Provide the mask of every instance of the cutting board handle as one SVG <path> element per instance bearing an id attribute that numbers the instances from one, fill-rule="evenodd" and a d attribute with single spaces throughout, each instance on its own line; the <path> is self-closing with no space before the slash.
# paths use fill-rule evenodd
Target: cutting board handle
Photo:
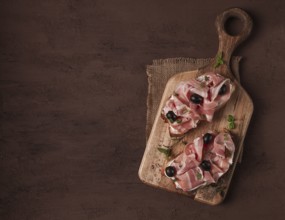
<path id="1" fill-rule="evenodd" d="M 219 47 L 217 55 L 218 55 L 222 54 L 223 60 L 229 67 L 231 56 L 235 48 L 248 37 L 251 32 L 252 28 L 252 20 L 248 14 L 243 10 L 239 8 L 232 8 L 223 12 L 219 15 L 217 16 L 215 24 L 218 32 L 219 40 Z M 225 25 L 226 21 L 230 18 L 237 18 L 241 20 L 243 27 L 241 32 L 237 35 L 233 36 L 227 33 L 225 29 Z"/>

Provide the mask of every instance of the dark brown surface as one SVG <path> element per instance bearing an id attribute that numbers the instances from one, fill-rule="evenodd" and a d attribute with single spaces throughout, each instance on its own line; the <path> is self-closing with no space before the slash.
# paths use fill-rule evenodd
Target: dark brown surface
<path id="1" fill-rule="evenodd" d="M 7 0 L 0 2 L 0 46 L 1 130 L 0 167 L 0 219 L 53 219 L 199 219 L 279 219 L 283 219 L 285 204 L 284 141 L 285 47 L 285 4 L 280 1 L 244 1 L 206 1 L 121 1 L 61 0 L 47 1 L 29 0 L 23 1 Z M 145 146 L 145 124 L 147 85 L 145 66 L 154 59 L 180 56 L 191 57 L 205 57 L 214 56 L 218 46 L 214 23 L 216 15 L 225 9 L 235 5 L 248 11 L 254 20 L 252 36 L 235 54 L 245 56 L 241 69 L 241 81 L 252 97 L 255 105 L 255 110 L 245 143 L 243 162 L 237 168 L 228 197 L 221 206 L 211 207 L 195 202 L 188 198 L 148 187 L 139 181 L 137 172 Z"/>

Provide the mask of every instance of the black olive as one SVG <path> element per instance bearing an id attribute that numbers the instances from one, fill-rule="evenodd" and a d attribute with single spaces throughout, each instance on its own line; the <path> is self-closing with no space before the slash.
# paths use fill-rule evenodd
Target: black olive
<path id="1" fill-rule="evenodd" d="M 167 119 L 171 120 L 169 121 L 172 122 L 176 121 L 177 117 L 177 116 L 173 111 L 169 111 L 166 115 Z"/>
<path id="2" fill-rule="evenodd" d="M 224 95 L 227 91 L 227 86 L 225 83 L 220 89 L 218 94 L 220 95 Z"/>
<path id="3" fill-rule="evenodd" d="M 194 93 L 194 94 L 191 95 L 190 100 L 195 104 L 201 104 L 203 101 L 203 97 L 202 97 L 199 95 Z"/>
<path id="4" fill-rule="evenodd" d="M 205 144 L 209 144 L 212 140 L 213 139 L 213 135 L 209 133 L 207 133 L 203 136 L 203 140 Z"/>
<path id="5" fill-rule="evenodd" d="M 165 168 L 165 174 L 169 177 L 174 177 L 174 176 L 176 172 L 175 167 L 171 166 L 169 166 Z"/>
<path id="6" fill-rule="evenodd" d="M 210 171 L 211 169 L 211 163 L 209 161 L 205 160 L 203 160 L 200 165 L 201 168 L 205 171 Z"/>

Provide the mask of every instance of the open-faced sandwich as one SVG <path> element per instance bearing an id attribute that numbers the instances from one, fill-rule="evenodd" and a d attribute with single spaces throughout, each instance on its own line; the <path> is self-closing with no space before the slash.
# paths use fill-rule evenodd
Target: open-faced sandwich
<path id="1" fill-rule="evenodd" d="M 216 183 L 221 176 L 227 172 L 230 166 L 233 162 L 235 147 L 231 135 L 227 132 L 216 133 L 214 132 L 208 132 L 202 136 L 194 139 L 193 143 L 187 144 L 182 152 L 172 160 L 168 161 L 163 171 L 164 175 L 170 178 L 174 181 L 176 188 L 181 189 L 184 191 L 191 191 L 199 187 L 207 185 L 212 183 Z"/>
<path id="2" fill-rule="evenodd" d="M 197 79 L 193 79 L 186 82 L 181 82 L 177 87 L 173 94 L 167 101 L 162 111 L 161 115 L 165 122 L 169 123 L 169 131 L 171 136 L 180 136 L 186 133 L 191 129 L 196 127 L 199 121 L 204 120 L 211 122 L 213 118 L 215 111 L 228 101 L 231 95 L 234 90 L 234 86 L 229 79 L 225 78 L 217 73 L 210 72 L 200 76 Z"/>

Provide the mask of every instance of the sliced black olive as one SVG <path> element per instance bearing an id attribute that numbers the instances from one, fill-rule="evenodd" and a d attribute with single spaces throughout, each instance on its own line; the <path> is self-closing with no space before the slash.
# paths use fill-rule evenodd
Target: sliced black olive
<path id="1" fill-rule="evenodd" d="M 165 174 L 169 177 L 174 177 L 174 176 L 176 172 L 175 167 L 171 166 L 169 166 L 165 168 Z"/>
<path id="2" fill-rule="evenodd" d="M 203 101 L 203 97 L 202 97 L 199 95 L 194 93 L 194 94 L 191 95 L 190 100 L 195 104 L 201 104 Z"/>
<path id="3" fill-rule="evenodd" d="M 218 94 L 220 95 L 224 95 L 227 91 L 227 86 L 225 83 L 220 89 Z"/>
<path id="4" fill-rule="evenodd" d="M 200 165 L 201 168 L 205 171 L 210 171 L 211 169 L 211 163 L 209 161 L 205 160 L 203 160 Z"/>
<path id="5" fill-rule="evenodd" d="M 167 119 L 169 119 L 172 124 L 175 120 L 176 122 L 177 116 L 173 111 L 169 111 L 166 115 Z"/>
<path id="6" fill-rule="evenodd" d="M 203 136 L 203 140 L 205 144 L 209 144 L 212 140 L 213 139 L 213 135 L 209 133 L 207 133 Z"/>

